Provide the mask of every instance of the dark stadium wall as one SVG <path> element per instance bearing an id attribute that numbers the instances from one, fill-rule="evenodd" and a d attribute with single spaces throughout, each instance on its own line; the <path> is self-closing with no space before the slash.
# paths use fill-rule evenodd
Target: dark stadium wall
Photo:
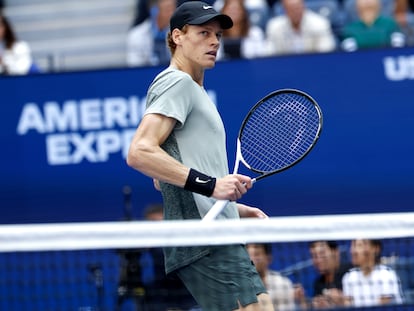
<path id="1" fill-rule="evenodd" d="M 244 115 L 255 102 L 274 89 L 295 88 L 308 92 L 319 102 L 324 114 L 324 125 L 321 139 L 309 156 L 293 168 L 260 182 L 243 198 L 244 202 L 261 207 L 271 216 L 288 215 L 361 213 L 407 211 L 412 210 L 414 199 L 414 165 L 411 157 L 414 152 L 414 98 L 414 49 L 395 49 L 358 52 L 292 56 L 218 63 L 215 69 L 206 73 L 205 86 L 216 103 L 226 125 L 229 151 L 229 166 L 233 165 L 237 132 Z M 151 180 L 126 166 L 125 157 L 130 140 L 143 112 L 147 87 L 161 67 L 50 74 L 0 78 L 0 143 L 2 147 L 0 166 L 0 205 L 2 209 L 1 223 L 69 222 L 76 221 L 115 221 L 124 218 L 123 186 L 128 185 L 132 188 L 132 204 L 135 218 L 141 218 L 143 208 L 148 204 L 161 201 L 161 196 L 153 187 Z"/>

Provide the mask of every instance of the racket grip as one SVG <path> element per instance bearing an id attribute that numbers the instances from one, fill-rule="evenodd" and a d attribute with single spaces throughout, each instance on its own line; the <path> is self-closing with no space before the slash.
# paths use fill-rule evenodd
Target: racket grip
<path id="1" fill-rule="evenodd" d="M 202 221 L 205 222 L 211 221 L 215 219 L 221 212 L 225 206 L 226 206 L 229 201 L 227 200 L 218 200 L 211 208 L 208 212 L 203 218 Z"/>

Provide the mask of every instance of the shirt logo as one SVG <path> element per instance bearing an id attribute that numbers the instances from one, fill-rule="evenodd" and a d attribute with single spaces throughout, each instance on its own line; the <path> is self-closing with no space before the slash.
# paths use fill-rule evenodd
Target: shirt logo
<path id="1" fill-rule="evenodd" d="M 213 7 L 212 6 L 204 5 L 203 4 L 203 9 L 207 10 L 208 9 L 212 9 Z"/>
<path id="2" fill-rule="evenodd" d="M 195 182 L 203 184 L 207 183 L 211 180 L 210 179 L 206 180 L 203 180 L 198 177 L 196 177 Z"/>

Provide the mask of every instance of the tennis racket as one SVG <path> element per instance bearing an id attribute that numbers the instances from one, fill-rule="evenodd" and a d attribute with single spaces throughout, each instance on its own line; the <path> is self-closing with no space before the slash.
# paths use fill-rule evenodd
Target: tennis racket
<path id="1" fill-rule="evenodd" d="M 289 168 L 301 161 L 312 149 L 320 136 L 323 120 L 321 109 L 313 98 L 304 92 L 294 89 L 282 89 L 270 93 L 253 106 L 243 121 L 238 136 L 236 157 L 233 174 L 236 174 L 241 161 L 250 171 L 260 174 L 251 180 L 254 182 Z M 210 221 L 216 218 L 229 201 L 225 200 L 218 200 L 201 221 Z"/>

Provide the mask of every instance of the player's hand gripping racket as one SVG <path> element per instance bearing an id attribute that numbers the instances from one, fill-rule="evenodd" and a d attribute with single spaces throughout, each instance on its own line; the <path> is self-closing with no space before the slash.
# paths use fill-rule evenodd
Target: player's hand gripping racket
<path id="1" fill-rule="evenodd" d="M 259 101 L 249 112 L 243 122 L 238 135 L 236 159 L 233 174 L 237 173 L 240 161 L 250 170 L 261 175 L 253 179 L 253 182 L 266 177 L 285 170 L 296 164 L 308 154 L 318 140 L 322 127 L 323 119 L 321 109 L 313 98 L 304 92 L 293 89 L 283 89 L 271 93 Z M 219 199 L 202 220 L 207 221 L 215 219 L 229 201 Z"/>

